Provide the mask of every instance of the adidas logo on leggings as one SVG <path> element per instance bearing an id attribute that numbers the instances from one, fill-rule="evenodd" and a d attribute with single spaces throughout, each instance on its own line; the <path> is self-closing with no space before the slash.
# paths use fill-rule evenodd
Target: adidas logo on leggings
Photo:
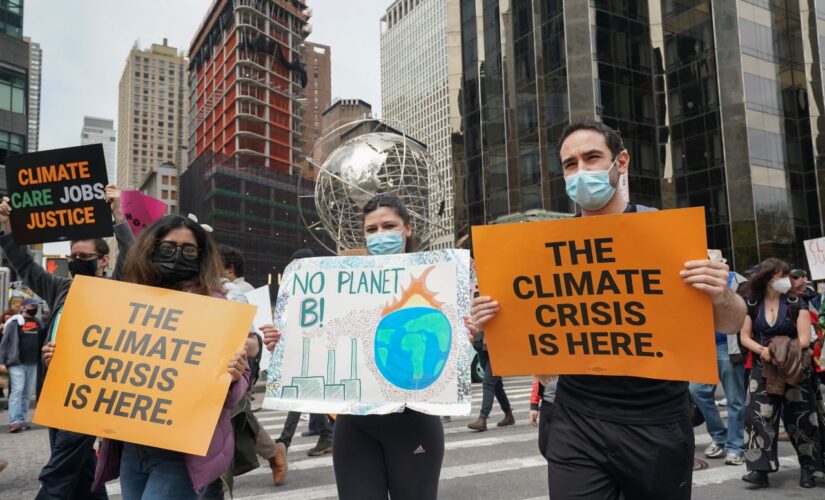
<path id="1" fill-rule="evenodd" d="M 426 452 L 422 445 L 419 445 L 414 452 L 414 454 L 422 454 Z"/>

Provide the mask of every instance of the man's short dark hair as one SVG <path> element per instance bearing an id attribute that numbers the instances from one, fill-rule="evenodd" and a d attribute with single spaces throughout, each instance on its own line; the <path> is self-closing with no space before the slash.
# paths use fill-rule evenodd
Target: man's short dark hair
<path id="1" fill-rule="evenodd" d="M 96 253 L 101 256 L 109 255 L 110 251 L 110 248 L 108 244 L 104 239 L 100 238 L 96 238 L 92 240 L 94 242 L 95 252 Z M 74 240 L 70 242 L 70 246 L 72 246 L 76 243 L 80 241 L 85 241 L 83 240 Z"/>
<path id="2" fill-rule="evenodd" d="M 624 150 L 623 142 L 619 132 L 601 122 L 590 120 L 581 120 L 571 122 L 564 128 L 557 144 L 557 148 L 560 156 L 562 145 L 567 138 L 574 133 L 580 130 L 591 130 L 599 133 L 603 135 L 607 145 L 611 152 L 613 159 Z"/>
<path id="3" fill-rule="evenodd" d="M 219 245 L 219 252 L 225 269 L 232 266 L 235 276 L 240 277 L 244 277 L 244 260 L 243 253 L 238 249 L 229 245 Z"/>

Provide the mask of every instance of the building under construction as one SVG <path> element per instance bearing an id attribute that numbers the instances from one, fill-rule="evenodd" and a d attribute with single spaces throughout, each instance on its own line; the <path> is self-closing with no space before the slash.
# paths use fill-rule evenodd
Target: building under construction
<path id="1" fill-rule="evenodd" d="M 300 195 L 312 195 L 312 182 L 301 178 L 298 164 L 302 158 L 301 118 L 307 75 L 302 60 L 303 41 L 311 31 L 309 20 L 311 12 L 304 3 L 296 0 L 214 0 L 189 48 L 189 161 L 180 183 L 181 213 L 195 213 L 200 221 L 212 225 L 216 241 L 238 247 L 246 254 L 246 279 L 256 285 L 267 283 L 276 284 L 295 249 L 308 246 L 321 251 L 303 221 L 298 208 Z M 304 203 L 306 219 L 315 222 L 311 204 Z"/>

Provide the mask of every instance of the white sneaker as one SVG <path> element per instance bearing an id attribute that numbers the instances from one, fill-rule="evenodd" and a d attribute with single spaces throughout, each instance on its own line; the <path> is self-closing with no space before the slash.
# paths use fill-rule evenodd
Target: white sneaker
<path id="1" fill-rule="evenodd" d="M 744 464 L 744 454 L 728 453 L 723 461 L 727 465 L 732 465 L 736 466 Z"/>
<path id="2" fill-rule="evenodd" d="M 716 443 L 712 443 L 704 450 L 704 455 L 708 458 L 720 458 L 725 456 L 725 448 L 723 445 Z"/>
<path id="3" fill-rule="evenodd" d="M 718 406 L 727 406 L 727 400 L 728 399 L 724 398 L 714 403 Z"/>

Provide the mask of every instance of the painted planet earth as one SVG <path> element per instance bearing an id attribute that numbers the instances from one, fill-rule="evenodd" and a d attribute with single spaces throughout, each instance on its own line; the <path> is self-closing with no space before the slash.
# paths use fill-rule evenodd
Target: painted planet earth
<path id="1" fill-rule="evenodd" d="M 393 385 L 406 390 L 419 390 L 428 387 L 440 377 L 449 356 L 451 345 L 452 328 L 446 315 L 437 309 L 429 307 L 411 307 L 397 310 L 383 317 L 376 330 L 375 341 L 375 360 L 380 373 Z"/>

